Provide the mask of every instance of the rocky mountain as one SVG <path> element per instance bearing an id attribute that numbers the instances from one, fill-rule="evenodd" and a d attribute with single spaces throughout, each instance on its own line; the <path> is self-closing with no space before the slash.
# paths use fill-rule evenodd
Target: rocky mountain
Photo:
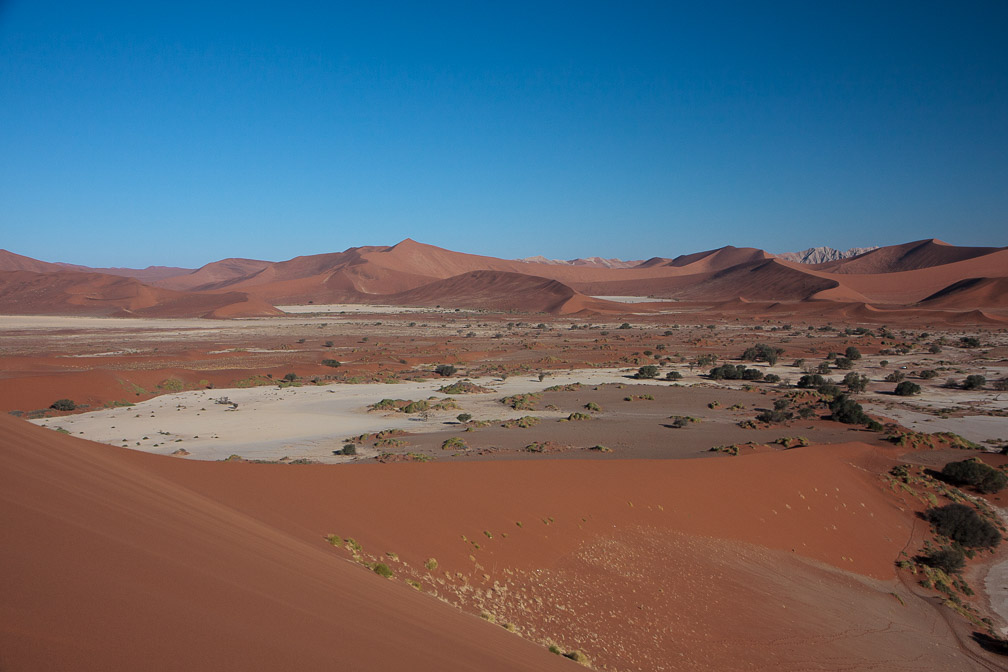
<path id="1" fill-rule="evenodd" d="M 809 264 L 818 264 L 842 260 L 863 254 L 878 249 L 878 246 L 864 247 L 856 247 L 843 251 L 824 246 L 810 248 L 799 252 L 793 252 L 781 253 L 776 256 L 782 259 L 796 263 Z"/>

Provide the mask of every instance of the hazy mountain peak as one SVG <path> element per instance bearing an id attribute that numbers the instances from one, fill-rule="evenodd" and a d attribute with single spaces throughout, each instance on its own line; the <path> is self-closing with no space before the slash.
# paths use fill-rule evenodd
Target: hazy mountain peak
<path id="1" fill-rule="evenodd" d="M 776 256 L 782 259 L 793 262 L 805 264 L 818 264 L 850 258 L 879 248 L 878 246 L 862 247 L 854 247 L 844 251 L 839 250 L 826 246 L 820 246 L 811 248 L 798 252 L 790 252 L 777 254 Z"/>

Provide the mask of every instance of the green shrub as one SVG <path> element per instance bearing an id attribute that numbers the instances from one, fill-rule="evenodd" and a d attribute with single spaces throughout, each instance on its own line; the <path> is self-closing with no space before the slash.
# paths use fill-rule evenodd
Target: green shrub
<path id="1" fill-rule="evenodd" d="M 378 562 L 373 567 L 373 571 L 377 574 L 383 577 L 387 578 L 391 578 L 393 574 L 390 568 L 384 563 Z"/>
<path id="2" fill-rule="evenodd" d="M 73 400 L 69 399 L 59 399 L 51 404 L 50 408 L 59 411 L 71 411 L 75 410 L 77 406 Z"/>
<path id="3" fill-rule="evenodd" d="M 342 448 L 334 452 L 334 454 L 349 456 L 353 456 L 357 454 L 357 446 L 353 443 L 346 443 Z"/>
<path id="4" fill-rule="evenodd" d="M 919 558 L 922 563 L 934 568 L 939 569 L 949 575 L 960 572 L 963 568 L 965 564 L 965 554 L 959 548 L 952 546 L 934 550 L 927 554 Z"/>
<path id="5" fill-rule="evenodd" d="M 1001 540 L 1001 534 L 994 525 L 981 517 L 973 508 L 966 505 L 953 503 L 941 507 L 928 509 L 925 513 L 925 517 L 932 525 L 938 533 L 943 535 L 965 547 L 995 547 Z"/>
<path id="6" fill-rule="evenodd" d="M 858 348 L 852 346 L 848 346 L 845 351 L 845 357 L 853 361 L 861 359 L 862 355 Z"/>
<path id="7" fill-rule="evenodd" d="M 746 349 L 740 358 L 745 361 L 765 361 L 772 366 L 777 362 L 780 355 L 783 354 L 783 349 L 774 347 L 761 343 Z"/>
<path id="8" fill-rule="evenodd" d="M 980 342 L 978 338 L 974 337 L 961 337 L 959 343 L 959 347 L 964 348 L 975 348 L 980 346 Z"/>
<path id="9" fill-rule="evenodd" d="M 834 399 L 829 406 L 833 420 L 847 424 L 866 424 L 870 419 L 864 412 L 862 406 L 850 398 L 845 395 L 841 394 Z"/>
<path id="10" fill-rule="evenodd" d="M 743 365 L 737 365 L 726 364 L 716 367 L 710 370 L 709 375 L 712 379 L 717 380 L 725 379 L 728 380 L 761 380 L 763 377 L 763 372 L 757 369 L 747 368 Z"/>
<path id="11" fill-rule="evenodd" d="M 461 423 L 467 423 L 472 419 L 472 415 L 468 413 L 460 413 L 456 419 Z"/>
<path id="12" fill-rule="evenodd" d="M 665 379 L 671 381 L 681 380 L 683 375 L 679 372 L 674 370 L 666 373 Z"/>
<path id="13" fill-rule="evenodd" d="M 986 379 L 983 375 L 973 374 L 972 375 L 968 375 L 962 384 L 962 389 L 968 390 L 983 389 L 986 384 Z"/>
<path id="14" fill-rule="evenodd" d="M 899 383 L 894 390 L 894 393 L 899 396 L 911 396 L 921 394 L 921 388 L 919 384 L 904 380 Z"/>
<path id="15" fill-rule="evenodd" d="M 431 557 L 426 561 L 424 566 L 428 571 L 432 571 L 436 570 L 438 566 L 438 562 L 435 558 Z"/>
<path id="16" fill-rule="evenodd" d="M 455 374 L 457 372 L 457 368 L 455 366 L 447 364 L 439 364 L 434 369 L 435 373 L 443 377 L 448 377 Z"/>
<path id="17" fill-rule="evenodd" d="M 820 374 L 807 374 L 800 377 L 797 383 L 797 387 L 808 389 L 817 389 L 826 383 L 826 379 Z"/>
<path id="18" fill-rule="evenodd" d="M 452 437 L 443 441 L 441 448 L 444 450 L 453 449 L 460 450 L 464 450 L 468 448 L 466 442 L 462 439 L 458 437 Z"/>
<path id="19" fill-rule="evenodd" d="M 337 368 L 341 366 L 341 362 L 336 359 L 322 359 L 322 365 L 334 368 Z"/>
<path id="20" fill-rule="evenodd" d="M 283 376 L 283 380 L 289 382 L 295 382 L 298 378 L 297 374 L 293 372 L 289 372 Z"/>
<path id="21" fill-rule="evenodd" d="M 851 393 L 859 393 L 865 391 L 869 382 L 869 378 L 865 375 L 854 372 L 850 372 L 843 378 L 843 383 Z"/>
<path id="22" fill-rule="evenodd" d="M 945 465 L 941 472 L 943 479 L 957 486 L 970 486 L 982 493 L 997 493 L 1008 485 L 1008 476 L 1001 470 L 991 467 L 975 458 L 971 458 L 966 460 L 951 462 Z"/>
<path id="23" fill-rule="evenodd" d="M 637 372 L 635 377 L 639 379 L 653 379 L 657 377 L 660 369 L 654 365 L 646 365 L 640 367 Z"/>

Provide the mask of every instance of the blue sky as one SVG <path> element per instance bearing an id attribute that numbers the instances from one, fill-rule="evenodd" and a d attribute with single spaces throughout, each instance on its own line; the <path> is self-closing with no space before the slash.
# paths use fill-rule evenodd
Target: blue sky
<path id="1" fill-rule="evenodd" d="M 1008 245 L 1008 2 L 990 2 L 717 3 L 209 3 L 95 3 L 0 0 L 0 247 L 38 258 L 99 266 L 198 265 L 231 255 L 276 260 L 370 244 L 392 244 L 406 237 L 457 250 L 504 257 L 673 256 L 731 244 L 785 252 L 821 244 L 842 248 L 936 237 L 960 245 Z"/>

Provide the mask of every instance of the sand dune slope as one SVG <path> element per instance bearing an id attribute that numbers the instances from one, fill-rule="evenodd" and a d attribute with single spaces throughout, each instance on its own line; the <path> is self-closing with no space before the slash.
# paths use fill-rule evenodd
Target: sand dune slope
<path id="1" fill-rule="evenodd" d="M 0 666 L 5 672 L 60 670 L 525 670 L 569 669 L 569 663 L 498 628 L 338 558 L 323 544 L 311 544 L 161 477 L 157 460 L 124 458 L 125 452 L 48 433 L 9 418 L 0 418 L 0 521 L 6 540 L 0 548 L 0 594 Z"/>
<path id="2" fill-rule="evenodd" d="M 857 256 L 816 265 L 814 269 L 840 274 L 872 274 L 889 273 L 922 269 L 959 262 L 984 256 L 1005 248 L 954 246 L 936 239 L 929 239 L 897 245 L 882 247 Z"/>
<path id="3" fill-rule="evenodd" d="M 215 317 L 264 316 L 281 314 L 274 307 L 243 293 L 203 294 L 171 291 L 144 284 L 133 278 L 95 273 L 74 272 L 40 273 L 28 271 L 0 271 L 0 314 L 66 314 L 73 315 L 175 317 L 192 316 Z"/>
<path id="4" fill-rule="evenodd" d="M 408 305 L 456 307 L 555 314 L 567 314 L 587 312 L 622 312 L 626 307 L 620 304 L 588 297 L 555 280 L 516 273 L 493 271 L 474 271 L 431 283 L 410 291 L 382 298 L 394 304 Z"/>

